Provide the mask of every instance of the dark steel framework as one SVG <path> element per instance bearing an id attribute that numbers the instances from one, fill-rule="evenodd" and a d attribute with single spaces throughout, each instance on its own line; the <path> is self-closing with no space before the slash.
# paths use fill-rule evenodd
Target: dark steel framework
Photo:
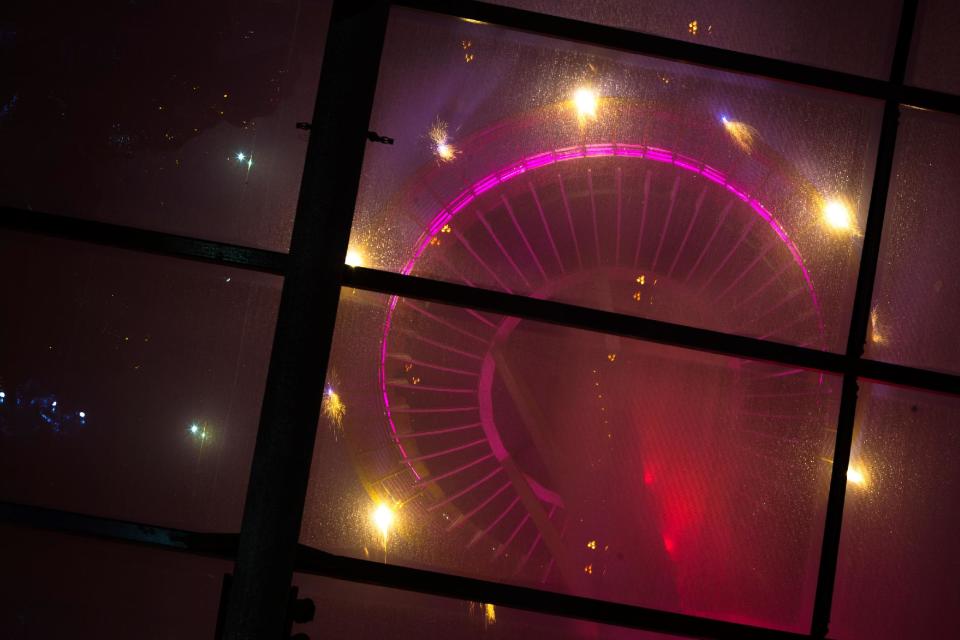
<path id="1" fill-rule="evenodd" d="M 960 396 L 960 376 L 869 360 L 863 356 L 901 104 L 960 115 L 960 97 L 903 84 L 918 0 L 904 0 L 889 80 L 884 81 L 469 0 L 402 0 L 398 2 L 337 0 L 334 5 L 289 254 L 12 208 L 0 208 L 0 228 L 41 234 L 283 275 L 284 283 L 241 532 L 203 534 L 16 504 L 0 504 L 0 523 L 48 529 L 235 560 L 235 574 L 221 614 L 223 639 L 282 638 L 289 615 L 289 589 L 294 571 L 689 637 L 716 638 L 825 638 L 828 632 L 849 461 L 860 378 Z M 809 634 L 798 634 L 331 555 L 298 543 L 323 384 L 342 286 L 415 298 L 684 347 L 843 374 L 842 394 L 814 610 Z M 524 31 L 884 100 L 883 120 L 846 353 L 837 354 L 565 304 L 363 268 L 343 267 L 350 232 L 389 8 L 394 5 L 479 20 Z"/>

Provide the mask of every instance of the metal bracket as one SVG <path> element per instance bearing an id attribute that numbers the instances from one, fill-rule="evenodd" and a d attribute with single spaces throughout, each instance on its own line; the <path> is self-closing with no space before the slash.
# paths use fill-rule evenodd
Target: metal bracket
<path id="1" fill-rule="evenodd" d="M 367 139 L 372 142 L 375 142 L 383 144 L 392 145 L 394 144 L 394 139 L 386 136 L 382 136 L 373 131 L 367 131 Z"/>

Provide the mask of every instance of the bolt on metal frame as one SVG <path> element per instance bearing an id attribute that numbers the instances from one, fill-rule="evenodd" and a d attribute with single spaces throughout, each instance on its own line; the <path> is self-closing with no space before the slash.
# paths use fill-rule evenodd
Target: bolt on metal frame
<path id="1" fill-rule="evenodd" d="M 885 81 L 470 0 L 402 0 L 398 2 L 335 0 L 289 254 L 6 207 L 0 208 L 0 228 L 70 239 L 283 275 L 284 284 L 240 534 L 203 534 L 22 505 L 0 503 L 0 524 L 36 527 L 236 560 L 235 577 L 225 613 L 223 638 L 279 638 L 287 615 L 288 591 L 294 571 L 671 634 L 707 638 L 825 638 L 828 631 L 857 398 L 859 377 L 923 390 L 960 395 L 960 376 L 865 359 L 863 353 L 895 147 L 900 105 L 912 105 L 960 115 L 960 97 L 903 84 L 918 0 L 903 1 L 890 77 Z M 834 460 L 810 633 L 799 634 L 336 556 L 298 543 L 323 385 L 342 286 L 443 303 L 695 349 L 843 374 Z M 473 19 L 533 33 L 884 100 L 884 108 L 873 183 L 846 353 L 837 354 L 565 304 L 376 270 L 344 266 L 389 10 L 392 5 Z"/>

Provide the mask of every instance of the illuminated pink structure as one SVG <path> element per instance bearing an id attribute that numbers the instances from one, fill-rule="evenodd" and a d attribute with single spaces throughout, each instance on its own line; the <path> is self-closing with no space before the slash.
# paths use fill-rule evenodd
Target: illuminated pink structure
<path id="1" fill-rule="evenodd" d="M 664 607 L 698 611 L 696 588 L 684 576 L 705 561 L 691 546 L 709 519 L 709 499 L 731 499 L 716 486 L 746 481 L 730 471 L 722 482 L 703 473 L 712 451 L 693 448 L 685 458 L 661 440 L 669 437 L 674 411 L 620 401 L 599 407 L 605 417 L 598 422 L 586 408 L 588 398 L 564 393 L 559 400 L 524 381 L 537 380 L 537 363 L 553 371 L 566 365 L 553 354 L 568 342 L 546 341 L 538 351 L 536 338 L 510 339 L 523 325 L 518 320 L 395 298 L 389 300 L 379 351 L 379 384 L 389 436 L 403 469 L 376 479 L 386 494 L 419 504 L 412 506 L 452 536 L 466 529 L 465 548 L 544 585 L 556 580 L 590 594 L 594 564 L 579 557 L 585 540 L 610 548 L 630 545 L 617 528 L 658 539 L 659 552 L 644 561 L 658 566 L 646 587 L 667 594 L 683 592 L 686 603 L 663 601 Z M 803 257 L 784 227 L 757 198 L 730 181 L 725 173 L 695 159 L 657 146 L 597 142 L 529 155 L 479 180 L 458 194 L 432 218 L 401 272 L 445 277 L 474 285 L 732 331 L 728 317 L 743 316 L 748 327 L 739 331 L 765 337 L 787 335 L 793 341 L 820 348 L 824 342 L 821 308 Z M 754 414 L 753 424 L 777 424 L 783 438 L 809 439 L 812 455 L 820 453 L 807 425 L 789 426 L 798 416 L 767 411 L 766 399 L 831 393 L 818 375 L 671 352 L 670 359 L 689 359 L 686 370 L 646 364 L 662 360 L 664 348 L 584 334 L 577 341 L 621 368 L 614 378 L 597 368 L 577 369 L 569 384 L 626 398 L 633 383 L 664 397 L 690 377 L 717 377 L 718 387 L 704 392 L 716 406 L 695 409 L 690 420 L 694 431 L 726 414 Z M 604 508 L 595 502 L 612 488 L 646 495 L 636 512 L 647 524 L 594 524 L 602 533 L 589 533 L 585 521 L 604 522 Z M 605 468 L 603 481 L 581 476 L 579 459 L 549 451 L 576 452 L 589 460 L 595 439 L 615 441 L 632 455 L 616 470 Z M 765 434 L 740 428 L 729 442 L 763 449 Z M 595 567 L 609 580 L 636 568 Z M 735 536 L 738 526 L 733 523 L 723 536 Z M 735 554 L 729 543 L 715 552 Z M 718 436 L 704 427 L 703 439 Z M 516 350 L 536 351 L 521 358 Z"/>

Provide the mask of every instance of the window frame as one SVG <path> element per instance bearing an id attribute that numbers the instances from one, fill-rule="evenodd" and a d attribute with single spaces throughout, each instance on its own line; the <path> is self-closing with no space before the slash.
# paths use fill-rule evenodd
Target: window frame
<path id="1" fill-rule="evenodd" d="M 828 632 L 857 399 L 859 378 L 960 396 L 960 376 L 863 358 L 901 106 L 915 106 L 960 116 L 960 96 L 903 84 L 919 1 L 903 1 L 889 79 L 876 79 L 471 0 L 335 0 L 312 122 L 289 254 L 0 206 L 0 229 L 22 231 L 282 275 L 284 282 L 241 530 L 237 533 L 196 533 L 22 505 L 0 503 L 0 523 L 62 531 L 236 560 L 235 576 L 220 613 L 224 638 L 279 637 L 288 621 L 288 591 L 294 571 L 682 636 L 710 638 L 825 638 Z M 842 374 L 843 379 L 833 465 L 810 632 L 800 634 L 332 555 L 298 543 L 324 380 L 342 287 L 408 297 L 704 351 Z M 883 116 L 846 352 L 838 354 L 566 304 L 344 264 L 366 145 L 376 141 L 369 127 L 388 16 L 392 6 L 471 19 L 547 36 L 882 100 Z"/>

